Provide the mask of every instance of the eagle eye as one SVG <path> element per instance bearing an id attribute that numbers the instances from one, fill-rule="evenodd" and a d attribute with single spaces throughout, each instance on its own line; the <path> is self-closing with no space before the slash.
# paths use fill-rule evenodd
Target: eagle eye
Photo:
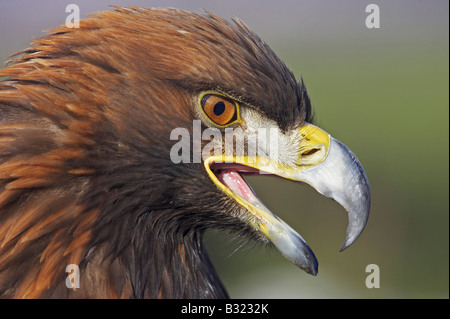
<path id="1" fill-rule="evenodd" d="M 239 107 L 237 102 L 232 99 L 222 95 L 213 93 L 207 93 L 203 95 L 200 101 L 201 108 L 203 112 L 210 121 L 215 125 L 221 127 L 227 126 L 232 124 L 239 120 Z"/>

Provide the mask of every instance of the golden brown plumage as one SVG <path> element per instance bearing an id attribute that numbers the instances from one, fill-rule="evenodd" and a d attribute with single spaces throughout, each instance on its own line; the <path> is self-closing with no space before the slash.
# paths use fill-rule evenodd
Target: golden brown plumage
<path id="1" fill-rule="evenodd" d="M 22 51 L 0 74 L 8 78 L 0 83 L 0 296 L 20 298 L 221 298 L 228 297 L 210 262 L 202 242 L 204 229 L 213 228 L 236 231 L 248 238 L 268 242 L 267 237 L 247 222 L 243 208 L 215 185 L 201 163 L 177 165 L 170 160 L 171 130 L 180 127 L 192 130 L 192 121 L 199 118 L 195 109 L 199 94 L 204 91 L 215 90 L 252 107 L 270 123 L 275 123 L 282 134 L 290 134 L 312 120 L 311 107 L 304 86 L 298 84 L 293 75 L 260 38 L 239 21 L 228 22 L 212 14 L 199 15 L 172 9 L 145 9 L 130 7 L 95 14 L 80 22 L 80 29 L 57 28 L 44 37 L 34 40 L 30 48 Z M 80 289 L 68 289 L 65 284 L 68 264 L 80 265 Z M 306 259 L 305 269 L 311 273 L 317 273 L 317 261 L 307 245 L 294 236 Z"/>
<path id="2" fill-rule="evenodd" d="M 148 275 L 132 273 L 120 255 L 130 244 L 133 238 L 124 239 L 119 247 L 112 247 L 123 233 L 130 233 L 130 226 L 119 224 L 131 214 L 144 214 L 146 201 L 166 205 L 171 196 L 140 191 L 139 187 L 156 188 L 167 175 L 155 173 L 146 182 L 143 165 L 152 157 L 163 156 L 168 150 L 158 150 L 167 143 L 172 127 L 191 127 L 192 111 L 186 107 L 198 90 L 226 84 L 236 95 L 257 96 L 260 91 L 273 91 L 271 84 L 280 78 L 279 74 L 265 67 L 282 63 L 263 51 L 266 45 L 240 23 L 234 26 L 213 15 L 203 16 L 176 10 L 149 10 L 131 7 L 100 12 L 81 22 L 81 29 L 56 28 L 47 36 L 34 40 L 30 48 L 22 51 L 0 75 L 9 77 L 0 84 L 1 139 L 0 186 L 0 293 L 5 297 L 137 297 L 225 296 L 219 283 L 219 293 L 174 291 L 165 270 L 144 269 L 156 277 L 159 271 L 163 276 L 151 288 L 139 287 L 135 276 Z M 91 287 L 77 292 L 64 287 L 67 264 L 80 264 L 82 274 L 96 273 L 82 277 L 81 285 Z M 126 184 L 119 171 L 144 179 Z M 181 256 L 181 264 L 186 257 L 183 244 L 174 243 Z M 298 90 L 296 82 L 287 76 L 288 90 Z M 118 211 L 117 216 L 108 218 L 108 209 Z M 195 245 L 201 245 L 197 235 L 193 235 Z M 255 82 L 256 77 L 266 77 L 267 81 Z M 236 78 L 236 68 L 244 75 Z M 97 231 L 108 227 L 108 232 Z M 272 103 L 262 98 L 263 103 Z M 144 255 L 139 258 L 153 258 Z"/>

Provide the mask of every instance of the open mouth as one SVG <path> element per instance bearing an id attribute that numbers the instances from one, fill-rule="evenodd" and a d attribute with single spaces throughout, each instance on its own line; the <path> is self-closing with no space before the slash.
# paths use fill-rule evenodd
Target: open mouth
<path id="1" fill-rule="evenodd" d="M 295 163 L 286 163 L 264 156 L 236 156 L 232 155 L 210 156 L 203 161 L 204 167 L 210 178 L 219 189 L 246 209 L 246 213 L 237 217 L 251 226 L 262 234 L 279 250 L 281 254 L 295 265 L 310 274 L 316 275 L 318 271 L 318 262 L 312 251 L 302 237 L 286 223 L 270 211 L 261 201 L 243 177 L 253 175 L 272 175 L 294 181 L 306 183 L 316 189 L 319 193 L 336 201 L 347 211 L 349 219 L 345 241 L 341 248 L 341 252 L 352 244 L 361 234 L 368 220 L 371 200 L 370 189 L 365 173 L 358 159 L 345 145 L 331 137 L 327 133 L 312 125 L 308 124 L 299 129 L 303 138 L 298 143 L 297 147 L 299 156 Z"/>
<path id="2" fill-rule="evenodd" d="M 256 195 L 252 188 L 245 180 L 242 176 L 251 176 L 263 174 L 272 175 L 274 174 L 265 173 L 258 169 L 240 164 L 234 163 L 213 163 L 210 167 L 211 170 L 215 175 L 220 183 L 227 187 L 231 192 L 252 204 L 261 208 L 262 210 L 262 203 Z"/>
<path id="3" fill-rule="evenodd" d="M 229 196 L 246 208 L 251 213 L 244 221 L 251 225 L 269 239 L 282 254 L 285 257 L 297 266 L 312 275 L 316 275 L 318 271 L 318 262 L 312 251 L 303 238 L 288 225 L 268 209 L 257 196 L 249 184 L 245 181 L 244 176 L 262 175 L 283 177 L 277 174 L 268 172 L 268 171 L 238 163 L 223 163 L 216 159 L 216 161 L 210 158 L 206 167 L 210 176 L 217 186 L 221 189 Z M 235 161 L 242 160 L 234 158 Z"/>

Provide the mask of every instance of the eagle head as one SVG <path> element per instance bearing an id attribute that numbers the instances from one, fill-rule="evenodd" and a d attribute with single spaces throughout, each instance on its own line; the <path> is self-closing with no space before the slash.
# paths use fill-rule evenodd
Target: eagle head
<path id="1" fill-rule="evenodd" d="M 201 237 L 206 229 L 226 230 L 240 237 L 273 245 L 291 262 L 308 273 L 316 276 L 318 267 L 316 258 L 304 239 L 264 205 L 244 179 L 248 175 L 272 175 L 309 184 L 322 194 L 339 202 L 348 213 L 349 222 L 343 250 L 356 240 L 366 225 L 370 207 L 369 184 L 360 162 L 346 146 L 313 124 L 312 108 L 305 86 L 260 38 L 239 20 L 226 21 L 211 13 L 198 14 L 172 9 L 115 8 L 111 11 L 99 12 L 80 22 L 80 28 L 58 27 L 19 53 L 0 75 L 6 77 L 0 84 L 0 292 L 3 297 L 50 298 L 222 298 L 228 296 L 205 252 Z M 76 265 L 79 284 L 66 280 L 67 265 Z"/>

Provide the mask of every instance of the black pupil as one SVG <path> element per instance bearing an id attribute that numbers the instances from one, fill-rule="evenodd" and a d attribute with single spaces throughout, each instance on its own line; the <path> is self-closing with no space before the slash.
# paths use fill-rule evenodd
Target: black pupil
<path id="1" fill-rule="evenodd" d="M 213 112 L 216 116 L 219 116 L 223 114 L 225 110 L 225 106 L 224 102 L 221 101 L 219 102 L 214 105 Z"/>

